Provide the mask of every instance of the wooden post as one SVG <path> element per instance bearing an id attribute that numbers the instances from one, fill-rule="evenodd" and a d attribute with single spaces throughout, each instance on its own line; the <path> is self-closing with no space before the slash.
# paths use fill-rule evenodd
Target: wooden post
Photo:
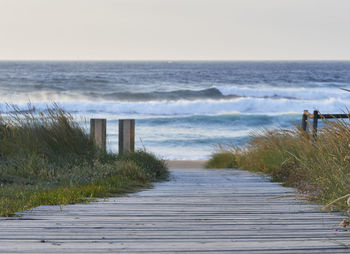
<path id="1" fill-rule="evenodd" d="M 90 138 L 94 141 L 96 145 L 102 149 L 104 151 L 106 151 L 106 119 L 90 119 Z"/>
<path id="2" fill-rule="evenodd" d="M 314 141 L 316 140 L 317 136 L 317 129 L 319 114 L 318 110 L 314 110 L 313 115 L 313 130 L 312 130 Z"/>
<path id="3" fill-rule="evenodd" d="M 120 119 L 119 122 L 119 153 L 121 154 L 125 152 L 133 152 L 135 147 L 135 120 L 131 119 Z"/>
<path id="4" fill-rule="evenodd" d="M 302 116 L 302 123 L 301 125 L 303 130 L 305 131 L 307 130 L 307 126 L 308 112 L 307 110 L 304 110 L 304 112 Z"/>

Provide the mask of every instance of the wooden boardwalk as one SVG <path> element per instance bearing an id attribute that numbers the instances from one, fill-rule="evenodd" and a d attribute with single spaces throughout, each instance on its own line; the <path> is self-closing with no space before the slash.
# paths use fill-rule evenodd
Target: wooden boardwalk
<path id="1" fill-rule="evenodd" d="M 350 233 L 334 230 L 343 217 L 321 212 L 317 206 L 290 198 L 268 200 L 264 198 L 295 192 L 293 189 L 281 187 L 278 183 L 272 183 L 256 174 L 238 170 L 173 169 L 170 181 L 156 184 L 154 189 L 146 190 L 126 197 L 112 198 L 93 203 L 64 206 L 62 212 L 58 206 L 42 206 L 19 218 L 0 218 L 0 253 L 292 253 L 350 253 Z"/>

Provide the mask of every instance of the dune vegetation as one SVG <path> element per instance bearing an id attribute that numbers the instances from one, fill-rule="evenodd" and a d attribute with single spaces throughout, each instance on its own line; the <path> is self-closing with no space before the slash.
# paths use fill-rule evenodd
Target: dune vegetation
<path id="1" fill-rule="evenodd" d="M 37 112 L 30 105 L 26 111 L 20 110 L 14 106 L 9 109 L 7 114 L 0 117 L 0 216 L 10 216 L 18 212 L 30 209 L 40 205 L 58 205 L 84 202 L 100 197 L 114 196 L 152 186 L 150 182 L 166 179 L 168 175 L 165 163 L 154 156 L 144 151 L 140 151 L 118 155 L 107 153 L 98 148 L 85 132 L 72 117 L 57 106 L 53 105 L 43 112 Z"/>
<path id="2" fill-rule="evenodd" d="M 317 140 L 315 141 L 310 133 L 303 131 L 299 126 L 294 130 L 265 130 L 261 132 L 253 134 L 248 145 L 242 148 L 232 146 L 218 149 L 212 156 L 206 166 L 209 168 L 238 168 L 258 172 L 262 172 L 270 176 L 272 180 L 282 182 L 287 186 L 296 187 L 304 197 L 306 197 L 323 205 L 330 210 L 339 210 L 349 215 L 350 203 L 349 195 L 350 191 L 350 124 L 348 120 L 334 120 L 329 121 L 323 120 L 324 127 L 318 130 Z"/>

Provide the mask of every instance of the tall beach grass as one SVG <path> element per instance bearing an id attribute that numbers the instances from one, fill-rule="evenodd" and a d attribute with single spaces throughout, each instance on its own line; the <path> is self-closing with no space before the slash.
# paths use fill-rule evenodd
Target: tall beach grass
<path id="1" fill-rule="evenodd" d="M 9 107 L 6 114 L 0 116 L 0 216 L 9 216 L 21 211 L 41 205 L 67 204 L 87 201 L 97 197 L 104 197 L 118 195 L 145 187 L 149 187 L 151 182 L 166 179 L 168 173 L 164 161 L 158 160 L 155 156 L 144 151 L 119 155 L 109 154 L 98 148 L 83 129 L 76 122 L 71 115 L 63 111 L 56 105 L 49 107 L 43 112 L 38 112 L 29 105 L 27 110 L 23 111 L 14 106 Z"/>
<path id="2" fill-rule="evenodd" d="M 299 126 L 294 130 L 265 130 L 259 133 L 253 134 L 249 143 L 246 147 L 241 148 L 233 146 L 219 149 L 211 158 L 207 163 L 207 167 L 212 168 L 239 168 L 252 171 L 265 173 L 271 177 L 273 181 L 278 181 L 282 182 L 286 185 L 298 188 L 302 194 L 313 200 L 325 205 L 340 197 L 343 197 L 350 193 L 350 125 L 348 120 L 334 120 L 330 121 L 324 121 L 324 127 L 319 129 L 316 142 L 313 140 L 312 135 L 304 131 Z M 336 209 L 348 213 L 349 206 L 344 198 L 326 207 L 330 209 Z"/>

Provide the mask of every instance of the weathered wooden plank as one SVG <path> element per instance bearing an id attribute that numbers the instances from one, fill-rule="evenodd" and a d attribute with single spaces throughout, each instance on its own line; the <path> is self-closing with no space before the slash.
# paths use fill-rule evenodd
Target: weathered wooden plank
<path id="1" fill-rule="evenodd" d="M 312 250 L 318 250 L 318 253 L 334 253 L 334 251 L 349 250 L 336 243 L 321 241 L 304 241 L 303 246 L 300 246 L 300 241 L 282 241 L 276 242 L 272 241 L 266 242 L 257 241 L 252 247 L 252 242 L 248 241 L 236 241 L 231 239 L 224 241 L 175 241 L 171 242 L 167 241 L 159 241 L 147 242 L 143 241 L 136 243 L 138 247 L 135 247 L 135 242 L 123 242 L 103 240 L 89 242 L 83 241 L 22 241 L 27 245 L 24 249 L 20 243 L 22 242 L 10 242 L 1 248 L 6 251 L 33 253 L 45 253 L 54 252 L 58 253 L 62 252 L 71 253 L 84 252 L 89 253 L 108 252 L 112 253 L 117 252 L 146 253 L 173 252 L 181 252 L 185 253 L 190 252 L 213 252 L 217 253 L 230 252 L 240 252 L 251 253 L 254 251 L 259 251 L 263 253 L 280 253 L 283 251 L 288 251 L 292 252 L 299 251 L 303 251 L 307 253 Z M 13 244 L 17 244 L 17 248 L 13 250 Z"/>
<path id="2" fill-rule="evenodd" d="M 58 206 L 44 206 L 34 209 L 20 218 L 0 219 L 0 253 L 7 253 L 135 253 L 176 253 L 181 252 L 208 253 L 348 253 L 349 233 L 333 230 L 344 216 L 337 214 L 333 215 L 320 211 L 319 207 L 308 202 L 287 198 L 266 200 L 265 197 L 294 193 L 295 189 L 282 187 L 276 183 L 270 183 L 262 176 L 239 170 L 186 170 L 172 170 L 171 181 L 156 184 L 155 188 L 125 197 L 102 199 L 96 203 L 71 205 L 63 207 L 62 212 Z"/>
<path id="3" fill-rule="evenodd" d="M 350 114 L 319 114 L 318 117 L 320 119 L 324 118 L 328 119 L 341 118 L 349 118 L 350 116 Z"/>

